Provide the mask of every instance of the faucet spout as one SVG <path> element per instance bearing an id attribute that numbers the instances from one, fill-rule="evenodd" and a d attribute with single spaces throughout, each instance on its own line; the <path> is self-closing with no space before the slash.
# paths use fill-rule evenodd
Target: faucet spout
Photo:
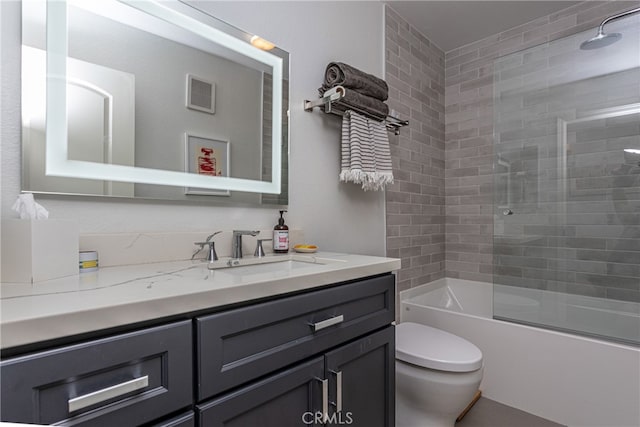
<path id="1" fill-rule="evenodd" d="M 245 235 L 256 236 L 261 232 L 257 230 L 255 231 L 247 230 L 234 230 L 232 240 L 232 258 L 242 258 L 242 236 Z"/>

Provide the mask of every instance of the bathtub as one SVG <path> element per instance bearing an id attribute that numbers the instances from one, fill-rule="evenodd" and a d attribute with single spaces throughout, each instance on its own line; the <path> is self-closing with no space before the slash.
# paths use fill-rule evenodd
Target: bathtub
<path id="1" fill-rule="evenodd" d="M 458 279 L 444 278 L 400 293 L 400 320 L 426 324 L 452 333 L 471 341 L 482 350 L 485 364 L 484 378 L 480 387 L 484 395 L 488 398 L 556 422 L 571 426 L 640 427 L 640 348 L 631 345 L 621 344 L 493 319 L 493 284 Z M 521 321 L 537 321 L 541 311 L 547 311 L 548 301 L 553 300 L 552 295 L 533 295 L 516 290 L 498 288 L 495 310 L 505 316 L 519 315 Z M 640 330 L 640 317 L 630 304 L 620 320 L 632 335 Z M 582 320 L 592 300 L 578 297 L 575 304 L 566 306 L 570 315 L 564 318 Z M 600 315 L 610 317 L 614 312 L 608 307 L 598 310 Z M 566 298 L 565 294 L 556 294 L 560 298 Z M 572 327 L 565 324 L 556 327 Z"/>

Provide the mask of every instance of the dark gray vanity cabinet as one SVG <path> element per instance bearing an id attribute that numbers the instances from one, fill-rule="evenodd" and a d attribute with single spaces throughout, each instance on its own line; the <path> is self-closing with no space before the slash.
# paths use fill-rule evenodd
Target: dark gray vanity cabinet
<path id="1" fill-rule="evenodd" d="M 202 317 L 196 319 L 197 393 L 201 403 L 198 407 L 199 426 L 251 426 L 250 420 L 260 420 L 260 426 L 303 425 L 309 420 L 312 426 L 317 413 L 332 421 L 372 427 L 394 425 L 394 330 L 390 323 L 394 320 L 394 280 L 391 274 L 339 286 L 315 291 Z"/>
<path id="2" fill-rule="evenodd" d="M 61 423 L 65 425 L 114 426 L 140 425 L 187 407 L 192 404 L 192 322 L 188 320 L 28 355 L 6 360 L 0 364 L 1 386 L 1 415 L 3 421 L 43 424 Z"/>
<path id="3" fill-rule="evenodd" d="M 198 406 L 199 427 L 238 427 L 255 426 L 270 427 L 316 425 L 325 421 L 326 425 L 346 425 L 368 427 L 394 426 L 395 410 L 394 327 L 390 326 L 340 347 L 321 356 L 293 366 L 266 378 L 218 397 Z"/>
<path id="4" fill-rule="evenodd" d="M 187 319 L 102 338 L 97 334 L 92 340 L 5 359 L 0 362 L 2 421 L 61 425 L 179 427 L 202 426 L 268 427 L 318 425 L 392 426 L 394 418 L 394 334 L 395 282 L 393 274 L 386 274 L 298 293 L 280 296 L 261 302 L 250 302 L 236 308 L 212 308 L 210 314 L 200 312 L 180 316 Z"/>

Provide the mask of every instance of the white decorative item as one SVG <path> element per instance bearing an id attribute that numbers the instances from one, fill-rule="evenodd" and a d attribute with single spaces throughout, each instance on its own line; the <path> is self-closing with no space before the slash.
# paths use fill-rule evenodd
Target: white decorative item
<path id="1" fill-rule="evenodd" d="M 64 277 L 78 274 L 78 261 L 79 239 L 77 224 L 71 221 L 52 219 L 43 220 L 19 219 L 2 220 L 1 248 L 2 252 L 1 263 L 1 282 L 31 283 Z"/>
<path id="2" fill-rule="evenodd" d="M 26 193 L 24 194 L 20 194 L 17 199 L 13 204 L 12 209 L 18 213 L 21 219 L 35 219 L 40 220 L 47 219 L 49 215 L 48 211 L 41 205 L 35 201 L 32 193 Z"/>

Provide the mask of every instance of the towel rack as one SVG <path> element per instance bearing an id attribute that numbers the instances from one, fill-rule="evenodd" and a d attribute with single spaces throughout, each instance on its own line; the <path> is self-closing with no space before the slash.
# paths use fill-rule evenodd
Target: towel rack
<path id="1" fill-rule="evenodd" d="M 346 89 L 342 87 L 336 87 L 337 91 L 327 91 L 323 97 L 313 101 L 305 100 L 304 103 L 304 110 L 311 113 L 315 107 L 324 107 L 324 112 L 339 115 L 343 115 L 345 110 L 350 109 L 369 117 L 373 117 L 370 114 L 356 107 L 349 105 L 343 104 L 339 101 L 345 96 Z M 396 117 L 390 116 L 385 117 L 385 124 L 388 131 L 393 131 L 395 135 L 399 135 L 401 127 L 409 125 L 409 120 L 402 120 Z"/>

